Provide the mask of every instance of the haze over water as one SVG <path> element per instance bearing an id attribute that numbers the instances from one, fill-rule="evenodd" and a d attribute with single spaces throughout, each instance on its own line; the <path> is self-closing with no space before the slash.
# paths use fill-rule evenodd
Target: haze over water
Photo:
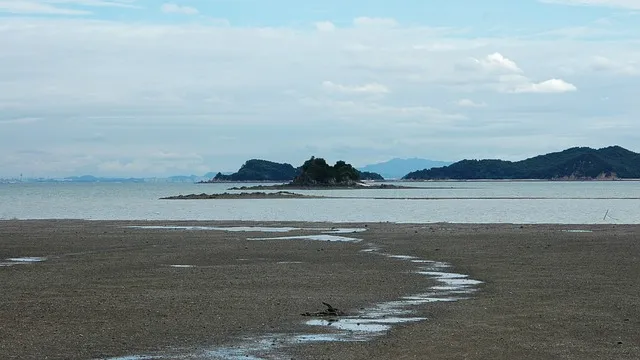
<path id="1" fill-rule="evenodd" d="M 72 183 L 0 184 L 0 219 L 79 219 L 102 220 L 236 220 L 269 221 L 390 222 L 432 223 L 437 222 L 468 223 L 514 223 L 599 224 L 603 223 L 640 224 L 640 181 L 604 182 L 444 182 L 410 183 L 404 185 L 429 188 L 421 189 L 294 191 L 302 194 L 341 197 L 337 199 L 304 199 L 160 200 L 161 197 L 183 194 L 220 193 L 237 184 L 124 184 L 102 183 L 84 184 Z"/>

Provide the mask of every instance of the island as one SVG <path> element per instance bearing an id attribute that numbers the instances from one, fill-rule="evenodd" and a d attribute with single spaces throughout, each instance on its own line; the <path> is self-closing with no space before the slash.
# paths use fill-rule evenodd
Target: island
<path id="1" fill-rule="evenodd" d="M 324 159 L 312 157 L 303 164 L 300 168 L 300 172 L 290 183 L 277 185 L 264 185 L 235 188 L 231 188 L 228 190 L 263 190 L 286 189 L 333 189 L 384 188 L 397 188 L 398 186 L 385 184 L 373 185 L 363 183 L 360 178 L 361 172 L 357 170 L 351 165 L 343 161 L 339 161 L 333 166 L 329 165 Z M 298 194 L 286 191 L 280 191 L 276 192 L 253 192 L 210 194 L 204 193 L 200 194 L 180 195 L 161 198 L 163 200 L 188 200 L 211 199 L 274 199 L 315 198 L 332 198 L 330 197 Z"/>
<path id="2" fill-rule="evenodd" d="M 299 170 L 287 163 L 280 163 L 259 159 L 252 159 L 245 162 L 237 172 L 229 175 L 225 175 L 219 172 L 214 178 L 208 181 L 204 181 L 204 183 L 217 182 L 268 181 L 289 181 L 299 174 Z"/>
<path id="3" fill-rule="evenodd" d="M 232 174 L 226 175 L 218 172 L 212 179 L 199 182 L 202 183 L 236 182 L 288 182 L 292 181 L 302 174 L 303 170 L 302 167 L 295 168 L 291 164 L 285 163 L 279 163 L 271 161 L 259 159 L 252 159 L 245 162 L 237 172 Z M 358 175 L 359 180 L 368 181 L 384 181 L 383 177 L 377 173 L 365 171 L 361 171 L 352 168 Z"/>
<path id="4" fill-rule="evenodd" d="M 602 180 L 635 179 L 640 178 L 640 154 L 630 151 L 619 146 L 611 146 L 599 149 L 594 149 L 587 147 L 575 147 L 560 151 L 537 156 L 516 162 L 490 159 L 480 160 L 462 160 L 451 165 L 412 172 L 404 176 L 403 180 L 551 180 Z"/>
<path id="5" fill-rule="evenodd" d="M 296 189 L 300 190 L 321 189 L 380 189 L 403 188 L 416 188 L 393 185 L 365 183 L 363 177 L 363 173 L 352 166 L 341 160 L 336 162 L 333 166 L 329 165 L 325 159 L 313 156 L 301 166 L 299 174 L 288 183 L 283 184 L 234 187 L 228 190 L 279 190 Z M 373 173 L 364 173 L 368 177 L 380 175 Z"/>
<path id="6" fill-rule="evenodd" d="M 362 172 L 356 169 L 351 165 L 341 160 L 331 166 L 322 158 L 312 157 L 297 169 L 297 174 L 290 182 L 283 184 L 233 187 L 227 190 L 249 190 L 253 192 L 205 194 L 207 193 L 170 196 L 161 198 L 161 200 L 191 200 L 214 199 L 296 199 L 307 198 L 316 199 L 337 197 L 314 195 L 307 195 L 289 192 L 283 190 L 346 189 L 396 189 L 400 188 L 417 189 L 417 187 L 409 187 L 386 184 L 374 184 L 364 182 L 362 178 L 363 174 L 367 177 L 375 177 L 379 174 Z M 260 176 L 265 180 L 267 174 L 269 179 L 274 179 L 289 171 L 291 165 L 274 163 L 263 160 L 250 160 L 245 163 L 238 173 L 233 174 L 229 177 L 219 174 L 209 182 L 223 182 L 231 178 L 239 179 L 248 174 L 253 174 L 254 178 L 258 173 L 253 171 L 259 168 L 263 170 Z M 272 192 L 254 192 L 257 190 L 267 190 Z M 281 190 L 276 192 L 272 190 Z"/>

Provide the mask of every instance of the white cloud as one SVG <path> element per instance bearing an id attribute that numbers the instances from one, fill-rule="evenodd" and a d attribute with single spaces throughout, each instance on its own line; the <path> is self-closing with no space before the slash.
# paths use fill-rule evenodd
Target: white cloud
<path id="1" fill-rule="evenodd" d="M 609 145 L 614 142 L 632 149 L 640 142 L 640 115 L 635 94 L 640 92 L 638 80 L 623 76 L 613 67 L 640 63 L 640 52 L 635 49 L 639 38 L 597 41 L 563 38 L 460 37 L 457 29 L 448 30 L 398 25 L 382 29 L 363 26 L 335 27 L 332 32 L 322 33 L 312 26 L 289 28 L 213 26 L 210 22 L 166 25 L 52 18 L 0 17 L 0 90 L 0 114 L 0 177 L 27 172 L 34 175 L 110 172 L 161 175 L 208 167 L 211 171 L 236 169 L 251 156 L 298 163 L 312 155 L 363 163 L 372 157 L 420 156 L 454 160 L 468 156 L 529 155 L 575 145 Z M 632 128 L 599 127 L 597 123 L 613 117 Z M 469 111 L 467 106 L 491 104 L 480 111 Z M 593 60 L 593 54 L 603 54 L 609 61 Z"/>
<path id="2" fill-rule="evenodd" d="M 640 75 L 640 63 L 632 62 L 625 62 L 615 61 L 606 57 L 600 56 L 594 56 L 588 64 L 589 70 L 596 72 L 609 72 L 615 74 L 633 76 Z"/>
<path id="3" fill-rule="evenodd" d="M 329 129 L 337 127 L 344 129 L 354 128 L 359 136 L 348 136 L 332 134 L 344 138 L 347 144 L 366 143 L 370 146 L 376 147 L 385 146 L 384 144 L 406 144 L 418 142 L 423 144 L 424 140 L 419 134 L 452 128 L 461 122 L 468 121 L 464 115 L 453 113 L 449 113 L 428 105 L 414 106 L 391 105 L 369 100 L 351 100 L 347 101 L 318 97 L 303 97 L 298 100 L 299 104 L 312 109 L 323 117 L 331 120 L 324 125 Z M 328 140 L 333 136 L 328 135 L 324 138 Z"/>
<path id="4" fill-rule="evenodd" d="M 0 126 L 5 125 L 12 125 L 31 124 L 37 122 L 43 119 L 39 118 L 29 117 L 25 117 L 23 118 L 16 118 L 4 119 L 0 119 Z"/>
<path id="5" fill-rule="evenodd" d="M 381 84 L 377 83 L 369 83 L 362 85 L 355 85 L 351 86 L 339 84 L 329 81 L 324 81 L 322 84 L 323 88 L 329 91 L 352 94 L 362 94 L 377 95 L 386 94 L 391 91 L 385 86 Z"/>
<path id="6" fill-rule="evenodd" d="M 85 10 L 79 10 L 57 7 L 53 5 L 43 2 L 23 0 L 11 1 L 0 1 L 0 13 L 25 14 L 37 14 L 60 15 L 86 15 L 91 13 Z"/>
<path id="7" fill-rule="evenodd" d="M 544 81 L 537 83 L 527 83 L 519 85 L 512 91 L 515 93 L 559 93 L 572 92 L 577 91 L 577 87 L 561 79 L 552 79 Z"/>
<path id="8" fill-rule="evenodd" d="M 473 108 L 480 108 L 485 107 L 488 105 L 486 103 L 482 102 L 476 102 L 472 100 L 468 99 L 461 99 L 456 102 L 456 105 L 460 107 Z"/>
<path id="9" fill-rule="evenodd" d="M 514 61 L 507 58 L 499 53 L 494 53 L 481 58 L 474 58 L 471 68 L 468 63 L 463 63 L 457 64 L 456 68 L 462 70 L 468 76 L 473 76 L 473 74 L 469 74 L 467 70 L 475 70 L 477 78 L 469 78 L 476 82 L 476 86 L 471 88 L 489 89 L 504 93 L 561 93 L 575 91 L 577 90 L 576 86 L 561 79 L 553 79 L 537 82 L 531 79 Z"/>
<path id="10" fill-rule="evenodd" d="M 161 8 L 162 12 L 167 13 L 175 14 L 194 15 L 199 13 L 198 9 L 188 6 L 183 6 L 172 3 L 166 3 L 161 6 Z"/>
<path id="11" fill-rule="evenodd" d="M 398 25 L 397 20 L 390 18 L 384 18 L 362 17 L 358 17 L 353 20 L 353 25 L 360 27 L 394 27 Z"/>
<path id="12" fill-rule="evenodd" d="M 337 28 L 336 27 L 332 22 L 328 21 L 324 21 L 320 22 L 316 22 L 315 25 L 315 26 L 318 31 L 324 31 L 326 32 L 333 31 Z"/>
<path id="13" fill-rule="evenodd" d="M 83 6 L 100 7 L 109 7 L 132 8 L 139 8 L 135 3 L 139 0 L 40 0 L 40 2 L 56 4 L 67 4 Z M 21 0 L 14 0 L 17 1 L 23 1 Z"/>
<path id="14" fill-rule="evenodd" d="M 565 5 L 584 6 L 599 6 L 621 8 L 631 9 L 636 10 L 640 10 L 640 1 L 636 0 L 538 0 L 541 2 L 545 3 Z"/>
<path id="15" fill-rule="evenodd" d="M 72 5 L 86 8 L 91 7 L 110 7 L 133 8 L 138 7 L 134 5 L 135 0 L 44 0 L 0 0 L 0 13 L 21 14 L 61 15 L 88 15 L 93 12 L 86 9 L 69 8 L 64 6 Z"/>
<path id="16" fill-rule="evenodd" d="M 485 57 L 480 59 L 473 59 L 474 62 L 482 68 L 489 71 L 499 71 L 514 72 L 518 73 L 522 71 L 514 61 L 509 59 L 505 57 L 501 54 L 496 52 Z"/>

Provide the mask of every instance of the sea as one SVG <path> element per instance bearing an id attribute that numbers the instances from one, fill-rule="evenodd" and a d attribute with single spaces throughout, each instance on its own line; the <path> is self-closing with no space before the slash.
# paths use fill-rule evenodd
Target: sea
<path id="1" fill-rule="evenodd" d="M 455 182 L 415 182 L 394 184 L 413 187 L 408 189 L 308 190 L 296 190 L 292 192 L 310 195 L 320 195 L 332 198 L 300 199 L 163 200 L 159 198 L 176 195 L 232 192 L 227 189 L 234 186 L 250 186 L 254 184 L 215 183 L 211 184 L 171 183 L 24 183 L 0 184 L 0 219 L 167 220 L 210 220 L 349 222 L 435 223 L 441 222 L 460 223 L 569 224 L 640 224 L 640 181 L 459 181 Z"/>

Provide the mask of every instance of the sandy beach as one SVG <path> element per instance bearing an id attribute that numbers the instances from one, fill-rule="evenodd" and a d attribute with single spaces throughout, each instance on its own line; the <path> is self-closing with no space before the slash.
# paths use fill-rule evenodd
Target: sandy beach
<path id="1" fill-rule="evenodd" d="M 220 349 L 239 349 L 267 335 L 273 343 L 258 350 L 253 358 L 345 359 L 640 359 L 640 225 L 560 225 L 348 224 L 216 222 L 122 222 L 58 220 L 0 221 L 0 359 L 97 359 L 137 355 L 186 356 L 216 359 Z M 416 272 L 421 263 L 414 259 L 448 263 L 451 271 L 482 282 L 466 300 L 424 303 L 411 307 L 412 316 L 426 319 L 399 324 L 365 341 L 318 341 L 293 344 L 282 341 L 296 334 L 333 334 L 331 326 L 309 326 L 301 313 L 323 310 L 323 301 L 352 314 L 380 303 L 393 302 L 437 285 L 433 279 Z M 254 240 L 247 239 L 328 234 L 362 241 Z M 160 225 L 234 227 L 235 231 L 194 229 L 131 228 Z M 282 232 L 266 232 L 236 227 L 294 228 Z M 331 227 L 367 230 L 332 234 Z"/>

